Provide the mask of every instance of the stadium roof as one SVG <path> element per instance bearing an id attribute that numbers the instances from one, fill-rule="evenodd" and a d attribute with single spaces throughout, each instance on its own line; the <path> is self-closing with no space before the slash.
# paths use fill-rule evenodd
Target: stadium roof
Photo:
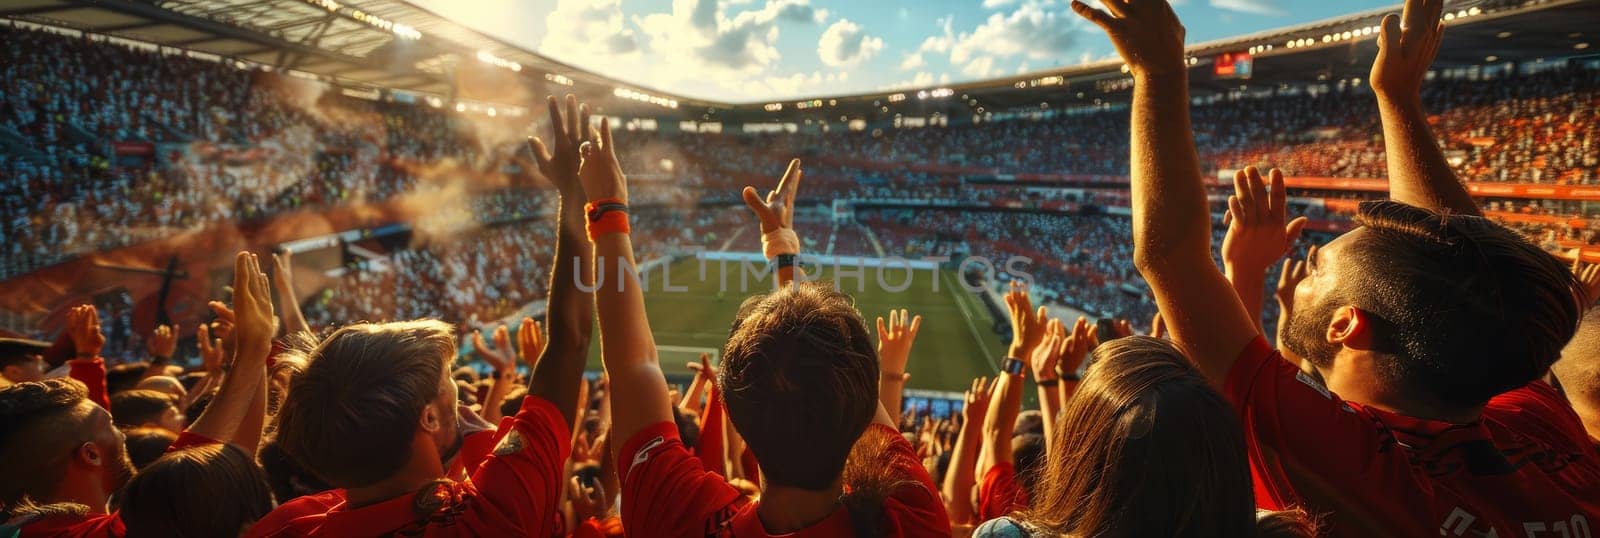
<path id="1" fill-rule="evenodd" d="M 561 63 L 484 34 L 401 0 L 7 0 L 0 8 L 0 17 L 59 27 L 213 55 L 325 77 L 343 85 L 422 92 L 443 96 L 452 95 L 457 65 L 482 63 L 512 70 L 536 88 L 554 94 L 571 92 L 586 96 L 611 96 L 617 88 L 633 90 L 632 100 L 644 106 L 652 96 L 660 101 L 693 106 L 718 104 L 685 99 L 624 82 L 616 81 Z M 664 109 L 658 104 L 638 111 L 654 114 Z"/>
<path id="2" fill-rule="evenodd" d="M 548 58 L 477 31 L 401 0 L 6 0 L 0 16 L 220 56 L 323 77 L 347 86 L 407 90 L 457 98 L 459 66 L 487 64 L 513 70 L 539 94 L 571 93 L 605 104 L 606 114 L 740 123 L 860 120 L 879 124 L 900 115 L 958 117 L 1028 108 L 1073 107 L 1127 101 L 1130 83 L 1119 62 L 1111 61 L 958 85 L 819 97 L 770 103 L 728 104 L 686 98 L 611 79 Z M 1191 84 L 1195 96 L 1272 88 L 1284 84 L 1364 78 L 1376 49 L 1374 31 L 1383 14 L 1399 10 L 1398 6 L 1190 46 Z M 1589 0 L 1463 0 L 1447 4 L 1447 35 L 1436 65 L 1447 67 L 1503 62 L 1558 61 L 1592 52 L 1577 47 L 1583 42 L 1600 46 L 1600 2 Z M 1254 64 L 1250 78 L 1219 77 L 1213 74 L 1220 54 L 1248 52 Z"/>

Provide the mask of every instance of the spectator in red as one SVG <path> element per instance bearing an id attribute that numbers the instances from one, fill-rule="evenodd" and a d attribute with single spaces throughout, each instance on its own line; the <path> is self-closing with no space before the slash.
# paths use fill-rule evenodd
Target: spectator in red
<path id="1" fill-rule="evenodd" d="M 1132 178 L 1135 264 L 1150 285 L 1172 337 L 1215 387 L 1220 387 L 1244 424 L 1258 507 L 1273 509 L 1298 506 L 1328 517 L 1336 535 L 1521 535 L 1539 529 L 1584 527 L 1600 509 L 1600 460 L 1568 403 L 1540 379 L 1574 333 L 1581 311 L 1577 282 L 1562 264 L 1513 232 L 1483 218 L 1444 160 L 1427 128 L 1418 93 L 1440 39 L 1442 0 L 1408 0 L 1403 17 L 1386 16 L 1370 81 L 1380 101 L 1393 201 L 1362 204 L 1356 229 L 1334 240 L 1308 261 L 1309 275 L 1298 283 L 1284 343 L 1287 352 L 1311 362 L 1327 384 L 1318 384 L 1272 350 L 1227 280 L 1213 265 L 1206 194 L 1190 128 L 1182 26 L 1165 0 L 1107 3 L 1110 13 L 1074 1 L 1073 9 L 1106 31 L 1133 73 Z M 1267 228 L 1279 230 L 1276 253 L 1283 252 L 1285 215 L 1279 194 L 1242 201 Z"/>
<path id="2" fill-rule="evenodd" d="M 660 369 L 639 286 L 627 224 L 627 186 L 616 158 L 608 122 L 602 120 L 600 145 L 587 147 L 581 176 L 590 199 L 590 236 L 595 245 L 597 272 L 612 277 L 596 294 L 603 358 L 613 391 L 614 436 L 624 440 L 617 456 L 622 480 L 624 525 L 631 533 L 658 536 L 725 534 L 739 536 L 841 536 L 870 535 L 949 536 L 949 522 L 930 478 L 879 399 L 880 380 L 889 380 L 896 391 L 904 379 L 903 365 L 881 365 L 867 327 L 847 296 L 822 284 L 794 284 L 799 241 L 793 230 L 792 209 L 801 174 L 798 160 L 791 162 L 779 186 L 763 200 L 750 188 L 743 195 L 760 219 L 765 252 L 776 267 L 775 280 L 780 289 L 751 304 L 726 347 L 720 368 L 727 415 L 759 462 L 764 485 L 760 502 L 749 500 L 720 476 L 706 470 L 700 460 L 678 439 L 667 385 Z M 909 329 L 897 326 L 893 335 L 904 338 Z"/>
<path id="3" fill-rule="evenodd" d="M 588 256 L 582 248 L 580 201 L 585 198 L 577 179 L 579 118 L 589 114 L 569 95 L 566 116 L 572 126 L 562 126 L 558 103 L 551 97 L 549 104 L 556 125 L 553 153 L 535 139 L 537 165 L 561 193 L 556 256 L 573 255 L 578 263 L 556 263 L 552 278 L 548 344 L 533 373 L 528 391 L 516 415 L 501 422 L 497 431 L 468 431 L 489 426 L 458 404 L 450 366 L 457 348 L 454 327 L 436 320 L 350 325 L 335 331 L 310 352 L 305 371 L 294 378 L 279 415 L 278 445 L 316 477 L 338 488 L 285 503 L 250 529 L 250 536 L 334 536 L 400 534 L 435 536 L 551 535 L 561 526 L 558 511 L 582 371 L 592 324 L 592 302 L 579 284 L 592 279 L 580 268 L 581 281 L 572 267 L 588 267 Z M 492 454 L 462 454 L 471 480 L 459 482 L 446 478 L 447 463 L 461 446 L 479 445 L 469 436 L 495 435 Z"/>

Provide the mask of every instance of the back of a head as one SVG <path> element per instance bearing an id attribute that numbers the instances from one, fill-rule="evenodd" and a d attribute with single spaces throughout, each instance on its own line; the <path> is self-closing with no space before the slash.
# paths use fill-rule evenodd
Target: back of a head
<path id="1" fill-rule="evenodd" d="M 827 285 L 813 282 L 781 288 L 746 306 L 724 352 L 721 367 L 721 382 L 727 414 L 761 464 L 763 477 L 771 484 L 813 490 L 824 490 L 839 477 L 851 449 L 876 413 L 879 369 L 874 343 L 851 298 Z"/>
<path id="2" fill-rule="evenodd" d="M 410 446 L 425 407 L 439 395 L 447 364 L 454 359 L 455 343 L 453 327 L 436 319 L 389 323 L 348 325 L 332 333 L 311 352 L 305 371 L 294 377 L 279 414 L 278 441 L 284 451 L 315 476 L 335 487 L 348 488 L 373 484 L 396 473 L 411 457 Z"/>
<path id="3" fill-rule="evenodd" d="M 112 394 L 135 389 L 144 376 L 149 367 L 148 363 L 140 362 L 119 364 L 108 368 L 106 373 L 107 391 Z"/>
<path id="4" fill-rule="evenodd" d="M 187 392 L 181 381 L 175 377 L 163 375 L 158 375 L 145 378 L 141 380 L 135 385 L 135 389 L 143 390 L 147 389 L 167 393 L 176 397 L 180 397 Z"/>
<path id="5" fill-rule="evenodd" d="M 0 511 L 11 510 L 24 501 L 38 499 L 48 494 L 63 477 L 72 448 L 84 438 L 82 432 L 88 425 L 80 404 L 87 399 L 87 388 L 79 382 L 68 378 L 55 378 L 42 381 L 21 383 L 0 389 L 0 463 L 0 507 Z"/>
<path id="6" fill-rule="evenodd" d="M 158 427 L 138 427 L 125 431 L 125 442 L 129 457 L 136 468 L 142 469 L 163 455 L 171 444 L 176 441 L 178 435 L 166 429 Z"/>
<path id="7" fill-rule="evenodd" d="M 239 448 L 226 444 L 207 444 L 168 453 L 142 469 L 128 484 L 124 491 L 120 515 L 130 537 L 211 537 L 236 536 L 274 508 L 273 497 L 264 474 L 249 455 Z"/>
<path id="8" fill-rule="evenodd" d="M 1246 536 L 1255 529 L 1252 485 L 1245 449 L 1244 434 L 1230 405 L 1170 342 L 1137 335 L 1111 341 L 1096 348 L 1094 362 L 1056 424 L 1054 448 L 1042 464 L 1031 509 L 1021 516 L 1032 526 L 1056 533 L 1087 536 Z"/>
<path id="9" fill-rule="evenodd" d="M 1446 405 L 1467 408 L 1479 407 L 1496 395 L 1524 385 L 1544 375 L 1574 333 L 1582 313 L 1577 297 L 1579 284 L 1565 265 L 1515 232 L 1482 217 L 1439 213 L 1396 202 L 1363 202 L 1356 220 L 1362 227 L 1344 255 L 1354 262 L 1343 270 L 1338 292 L 1344 300 L 1374 317 L 1375 349 L 1396 359 L 1382 362 L 1384 380 L 1402 390 L 1417 391 Z"/>
<path id="10" fill-rule="evenodd" d="M 177 397 L 162 391 L 147 389 L 134 389 L 113 394 L 110 398 L 111 412 L 116 424 L 123 427 L 133 427 L 159 423 L 164 413 L 170 408 L 174 408 L 178 402 Z"/>

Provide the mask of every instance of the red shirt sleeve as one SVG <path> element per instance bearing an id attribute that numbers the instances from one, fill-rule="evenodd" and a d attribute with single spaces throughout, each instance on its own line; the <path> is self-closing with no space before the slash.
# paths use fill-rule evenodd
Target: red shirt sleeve
<path id="1" fill-rule="evenodd" d="M 725 425 L 723 405 L 719 389 L 713 384 L 709 401 L 700 426 L 700 436 L 695 451 L 697 457 L 706 471 L 722 476 L 724 472 L 724 429 Z"/>
<path id="2" fill-rule="evenodd" d="M 480 431 L 465 436 L 454 463 L 448 471 L 447 476 L 456 477 L 462 474 L 471 475 L 489 455 L 491 451 L 501 439 L 498 429 Z M 513 420 L 508 417 L 505 421 Z"/>
<path id="3" fill-rule="evenodd" d="M 948 516 L 938 489 L 916 455 L 914 447 L 893 427 L 880 424 L 871 424 L 862 436 L 877 435 L 888 437 L 887 444 L 882 453 L 884 460 L 872 462 L 890 470 L 888 477 L 899 482 L 884 502 L 884 517 L 890 527 L 885 534 L 889 536 L 951 536 L 951 530 Z"/>
<path id="4" fill-rule="evenodd" d="M 542 398 L 531 395 L 525 398 L 518 413 L 502 423 L 500 440 L 491 453 L 470 475 L 481 501 L 473 509 L 487 511 L 507 519 L 510 525 L 527 531 L 530 536 L 549 536 L 555 532 L 554 523 L 563 486 L 563 467 L 571 451 L 570 440 L 571 428 L 555 406 Z"/>
<path id="5" fill-rule="evenodd" d="M 1286 361 L 1259 336 L 1244 348 L 1230 371 L 1223 392 L 1238 413 L 1245 435 L 1258 508 L 1277 510 L 1297 506 L 1337 507 L 1342 511 L 1341 520 L 1379 522 L 1413 521 L 1417 514 L 1431 513 L 1427 501 L 1403 494 L 1425 489 L 1417 484 L 1404 454 L 1394 444 L 1392 435 L 1374 418 L 1353 408 Z"/>
<path id="6" fill-rule="evenodd" d="M 1028 503 L 1028 495 L 1016 480 L 1014 464 L 1002 461 L 991 467 L 981 480 L 979 491 L 979 520 L 984 521 L 1004 516 L 1012 512 L 1026 508 Z"/>
<path id="7" fill-rule="evenodd" d="M 622 445 L 617 456 L 621 473 L 623 527 L 635 531 L 649 530 L 651 536 L 709 536 L 727 525 L 728 521 L 749 501 L 719 475 L 706 471 L 700 461 L 683 445 L 673 422 L 665 421 L 644 428 Z"/>
<path id="8" fill-rule="evenodd" d="M 85 384 L 88 390 L 88 399 L 109 411 L 109 397 L 107 392 L 106 371 L 104 360 L 97 356 L 92 359 L 75 359 L 68 362 L 69 368 L 69 376 Z"/>

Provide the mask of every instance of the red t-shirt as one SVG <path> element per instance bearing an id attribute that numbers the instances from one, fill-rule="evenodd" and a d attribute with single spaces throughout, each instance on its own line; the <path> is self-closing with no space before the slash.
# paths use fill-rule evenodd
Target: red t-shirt
<path id="1" fill-rule="evenodd" d="M 518 414 L 502 423 L 499 440 L 493 454 L 474 470 L 469 480 L 461 482 L 441 480 L 429 489 L 360 508 L 347 507 L 345 490 L 333 490 L 293 500 L 278 507 L 251 527 L 247 537 L 333 536 L 342 537 L 390 535 L 425 536 L 549 536 L 556 533 L 557 505 L 561 494 L 563 465 L 570 453 L 570 428 L 553 404 L 536 396 L 527 396 Z"/>
<path id="2" fill-rule="evenodd" d="M 1492 398 L 1475 423 L 1457 424 L 1413 418 L 1344 401 L 1304 375 L 1258 337 L 1242 351 L 1225 384 L 1224 393 L 1237 408 L 1244 426 L 1258 506 L 1269 510 L 1301 505 L 1316 513 L 1325 513 L 1335 535 L 1555 537 L 1588 536 L 1600 523 L 1600 459 L 1570 405 L 1542 380 Z"/>
<path id="3" fill-rule="evenodd" d="M 979 520 L 984 521 L 1001 517 L 1028 506 L 1028 494 L 1016 480 L 1015 469 L 1012 463 L 1001 462 L 991 467 L 983 476 L 979 490 Z"/>
<path id="4" fill-rule="evenodd" d="M 108 410 L 110 404 L 107 390 L 106 371 L 104 360 L 100 356 L 96 356 L 91 359 L 76 359 L 68 362 L 69 370 L 69 377 L 80 381 L 86 386 L 89 400 Z"/>
<path id="5" fill-rule="evenodd" d="M 113 512 L 109 514 L 82 516 L 57 516 L 40 518 L 27 523 L 20 528 L 18 538 L 120 538 L 126 534 L 125 527 L 118 513 Z"/>
<path id="6" fill-rule="evenodd" d="M 679 440 L 675 423 L 662 422 L 643 429 L 621 447 L 618 463 L 626 466 L 622 476 L 623 524 L 630 536 L 728 536 L 761 537 L 772 536 L 760 521 L 756 503 L 743 496 L 720 476 L 706 471 L 699 460 Z M 951 536 L 948 518 L 937 490 L 909 444 L 893 428 L 873 424 L 863 435 L 884 435 L 889 437 L 883 464 L 892 469 L 890 474 L 909 483 L 896 488 L 882 503 L 879 531 L 889 536 Z M 841 506 L 823 520 L 805 529 L 784 536 L 854 536 L 848 510 Z"/>

